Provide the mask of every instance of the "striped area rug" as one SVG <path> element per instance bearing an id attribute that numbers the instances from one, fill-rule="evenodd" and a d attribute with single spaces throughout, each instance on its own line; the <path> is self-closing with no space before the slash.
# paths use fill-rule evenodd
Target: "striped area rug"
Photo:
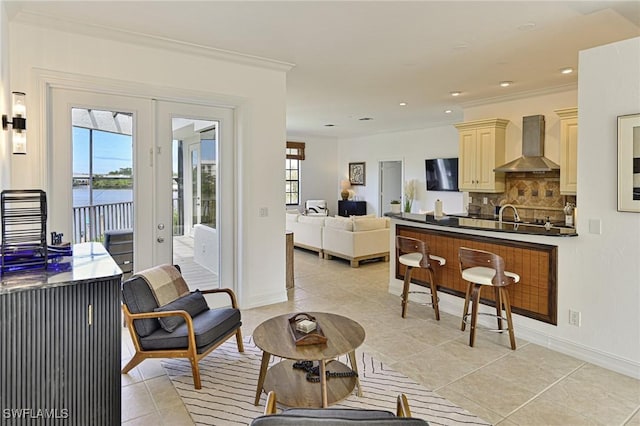
<path id="1" fill-rule="evenodd" d="M 253 418 L 262 415 L 265 399 L 264 392 L 259 406 L 253 406 L 262 353 L 255 345 L 251 337 L 245 337 L 245 353 L 239 353 L 235 344 L 235 339 L 230 339 L 200 362 L 202 389 L 194 390 L 190 363 L 185 359 L 167 359 L 163 365 L 196 425 L 248 425 Z M 331 407 L 384 409 L 395 412 L 397 395 L 404 392 L 407 396 L 413 417 L 425 419 L 432 425 L 489 425 L 484 421 L 399 373 L 392 370 L 362 351 L 356 351 L 363 397 L 359 397 L 353 392 L 350 397 Z M 280 359 L 272 357 L 271 363 L 279 362 Z M 348 364 L 347 358 L 339 360 Z"/>

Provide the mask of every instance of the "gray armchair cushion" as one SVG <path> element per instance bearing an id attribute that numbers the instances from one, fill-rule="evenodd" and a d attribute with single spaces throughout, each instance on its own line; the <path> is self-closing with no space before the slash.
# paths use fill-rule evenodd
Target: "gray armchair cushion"
<path id="1" fill-rule="evenodd" d="M 155 308 L 154 311 L 159 312 L 163 312 L 177 310 L 184 310 L 193 318 L 202 312 L 209 310 L 209 308 L 205 299 L 199 290 L 197 290 L 192 293 L 181 297 L 163 306 Z M 158 318 L 161 326 L 164 330 L 170 333 L 174 331 L 180 325 L 185 323 L 184 317 L 176 315 L 177 316 L 163 317 Z"/>
<path id="2" fill-rule="evenodd" d="M 359 417 L 355 416 L 347 418 L 325 417 L 316 417 L 293 415 L 283 414 L 269 415 L 258 417 L 252 421 L 251 426 L 350 426 L 366 425 L 375 426 L 423 426 L 429 424 L 422 419 L 398 417 L 368 417 L 363 412 L 368 410 L 354 410 L 365 417 Z M 325 409 L 318 409 L 319 413 Z"/>
<path id="3" fill-rule="evenodd" d="M 149 286 L 144 279 L 140 277 L 136 277 L 125 281 L 122 286 L 122 295 L 123 301 L 127 306 L 130 312 L 135 314 L 140 313 L 153 312 L 158 306 L 154 296 Z M 137 334 L 141 337 L 148 336 L 160 328 L 160 324 L 157 318 L 150 318 L 148 319 L 136 319 L 133 323 Z"/>
<path id="4" fill-rule="evenodd" d="M 292 415 L 305 417 L 324 418 L 359 419 L 394 418 L 395 414 L 389 411 L 384 410 L 364 409 L 351 409 L 329 408 L 320 409 L 314 408 L 290 408 L 285 410 L 280 414 L 285 415 Z"/>
<path id="5" fill-rule="evenodd" d="M 202 353 L 211 345 L 216 343 L 226 335 L 238 328 L 241 324 L 241 318 L 239 309 L 229 308 L 214 309 L 207 310 L 193 317 L 194 329 L 197 349 L 198 353 Z M 143 349 L 148 350 L 188 348 L 188 329 L 186 323 L 181 323 L 171 334 L 160 327 L 150 335 L 141 338 L 140 342 Z"/>

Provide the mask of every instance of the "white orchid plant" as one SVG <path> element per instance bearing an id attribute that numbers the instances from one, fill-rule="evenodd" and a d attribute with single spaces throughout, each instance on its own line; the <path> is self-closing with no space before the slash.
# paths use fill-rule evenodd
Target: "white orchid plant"
<path id="1" fill-rule="evenodd" d="M 417 183 L 415 179 L 413 179 L 406 182 L 404 186 L 404 212 L 411 212 L 412 204 L 416 194 L 416 185 Z"/>

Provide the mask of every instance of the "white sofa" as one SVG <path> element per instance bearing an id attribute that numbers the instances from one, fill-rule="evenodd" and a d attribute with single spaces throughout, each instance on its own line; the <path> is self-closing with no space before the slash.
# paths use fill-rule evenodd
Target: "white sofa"
<path id="1" fill-rule="evenodd" d="M 294 233 L 294 246 L 318 252 L 319 256 L 328 259 L 335 257 L 343 258 L 350 261 L 352 267 L 358 267 L 360 261 L 369 259 L 380 258 L 388 262 L 390 250 L 390 240 L 389 219 L 367 216 L 354 216 L 349 218 L 339 217 L 323 217 L 302 215 L 295 211 L 287 211 L 286 229 Z"/>
<path id="2" fill-rule="evenodd" d="M 320 257 L 323 257 L 322 230 L 326 216 L 307 216 L 299 214 L 297 211 L 293 212 L 287 211 L 286 230 L 293 232 L 294 242 L 294 246 L 300 247 L 310 250 L 317 251 Z"/>
<path id="3" fill-rule="evenodd" d="M 330 260 L 333 256 L 349 260 L 352 267 L 358 267 L 360 261 L 369 259 L 382 258 L 385 262 L 389 262 L 390 241 L 389 218 L 352 216 L 351 218 L 333 217 L 326 218 L 322 237 L 324 257 Z"/>

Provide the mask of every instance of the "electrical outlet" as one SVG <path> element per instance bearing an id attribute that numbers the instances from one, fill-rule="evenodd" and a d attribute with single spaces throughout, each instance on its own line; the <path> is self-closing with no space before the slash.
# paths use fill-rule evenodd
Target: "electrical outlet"
<path id="1" fill-rule="evenodd" d="M 259 217 L 267 217 L 268 215 L 268 208 L 266 207 L 262 207 L 260 208 L 259 209 Z"/>
<path id="2" fill-rule="evenodd" d="M 483 197 L 482 202 L 484 205 L 488 204 L 488 199 L 487 197 Z"/>
<path id="3" fill-rule="evenodd" d="M 579 327 L 581 326 L 581 312 L 572 310 L 570 308 L 569 313 L 569 324 L 572 325 Z"/>

